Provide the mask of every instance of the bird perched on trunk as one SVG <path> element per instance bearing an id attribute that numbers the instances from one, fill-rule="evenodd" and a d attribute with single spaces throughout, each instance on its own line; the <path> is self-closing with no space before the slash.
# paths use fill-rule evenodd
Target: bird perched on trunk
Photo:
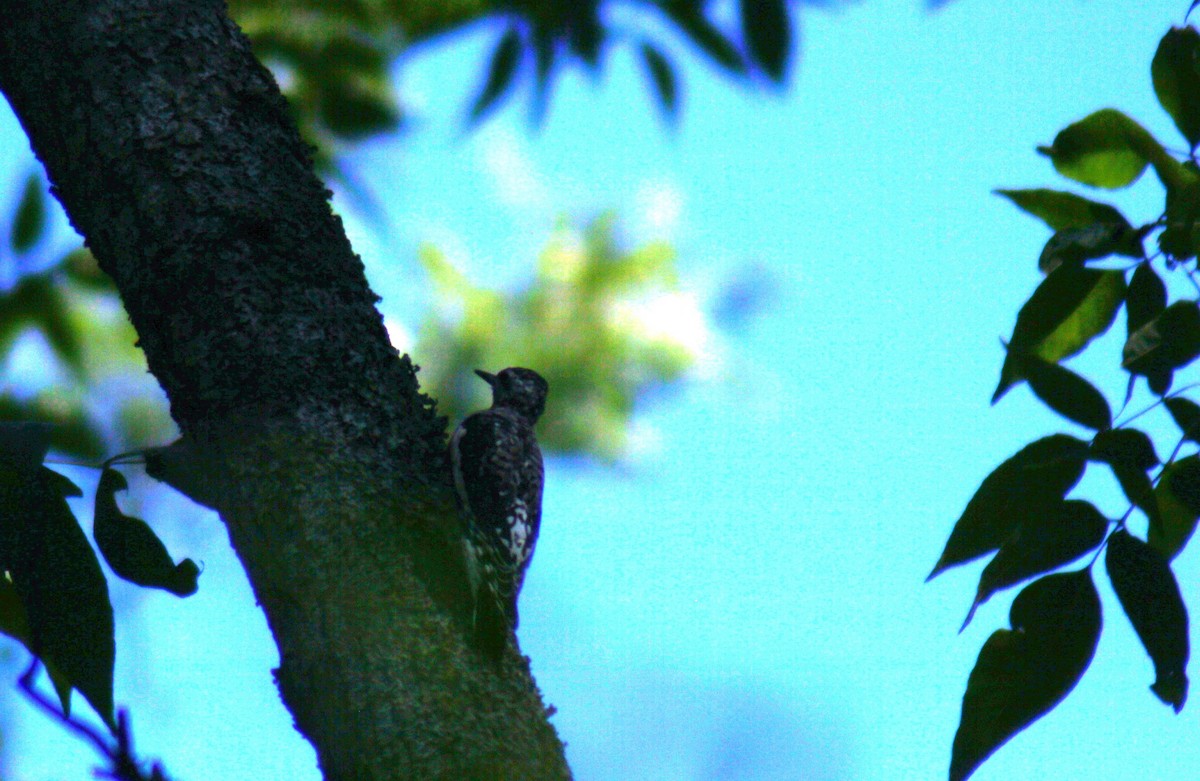
<path id="1" fill-rule="evenodd" d="M 476 645 L 493 657 L 499 657 L 518 622 L 517 599 L 536 544 L 540 523 L 544 473 L 542 457 L 533 429 L 544 409 L 549 384 L 538 374 L 530 369 L 511 367 L 494 375 L 477 369 L 476 374 L 491 385 L 493 397 L 492 407 L 466 417 L 450 439 L 450 458 L 464 525 L 464 552 L 474 605 L 473 626 Z"/>

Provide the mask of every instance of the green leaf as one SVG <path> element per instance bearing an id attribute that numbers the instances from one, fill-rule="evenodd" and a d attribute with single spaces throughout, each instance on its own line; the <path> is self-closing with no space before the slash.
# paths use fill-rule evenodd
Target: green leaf
<path id="1" fill-rule="evenodd" d="M 1148 435 L 1142 431 L 1130 428 L 1116 429 L 1101 431 L 1094 437 L 1089 453 L 1089 459 L 1109 464 L 1128 466 L 1143 472 L 1152 468 L 1160 463 L 1152 441 Z"/>
<path id="2" fill-rule="evenodd" d="M 1138 265 L 1132 274 L 1126 295 L 1127 335 L 1131 335 L 1142 326 L 1158 317 L 1165 310 L 1167 298 L 1166 289 L 1164 284 L 1149 262 L 1145 262 Z"/>
<path id="3" fill-rule="evenodd" d="M 1080 351 L 1094 338 L 1105 332 L 1111 326 L 1125 294 L 1124 278 L 1122 272 L 1098 270 L 1063 264 L 1048 274 L 1019 312 L 1000 379 L 992 400 L 993 405 L 1015 384 L 1024 378 L 1012 356 L 1016 353 L 1033 355 L 1053 364 Z"/>
<path id="4" fill-rule="evenodd" d="M 987 601 L 995 593 L 1030 578 L 1064 566 L 1097 547 L 1103 542 L 1109 522 L 1091 503 L 1075 500 L 1048 505 L 1045 509 L 1027 517 L 1004 544 L 982 573 L 975 598 L 962 628 L 966 628 L 978 607 Z"/>
<path id="5" fill-rule="evenodd" d="M 1122 366 L 1131 373 L 1148 376 L 1173 370 L 1188 364 L 1200 354 L 1200 309 L 1194 301 L 1177 301 L 1163 311 L 1160 315 L 1139 328 L 1127 338 L 1122 355 Z"/>
<path id="6" fill-rule="evenodd" d="M 1186 667 L 1189 657 L 1188 616 L 1178 585 L 1167 560 L 1155 549 L 1121 529 L 1116 531 L 1109 539 L 1106 555 L 1106 568 L 1117 597 L 1154 664 L 1157 679 L 1150 689 L 1164 702 L 1172 706 L 1176 713 L 1181 711 L 1187 696 L 1188 682 Z"/>
<path id="7" fill-rule="evenodd" d="M 791 51 L 791 29 L 786 0 L 741 0 L 740 4 L 742 28 L 750 59 L 758 64 L 773 81 L 781 82 L 785 79 Z"/>
<path id="8" fill-rule="evenodd" d="M 1011 201 L 1022 210 L 1040 219 L 1053 230 L 1058 231 L 1074 228 L 1082 228 L 1096 224 L 1118 226 L 1131 231 L 1133 227 L 1115 207 L 1087 199 L 1072 193 L 1047 189 L 1033 189 L 1017 190 L 1001 189 L 994 192 Z"/>
<path id="9" fill-rule="evenodd" d="M 1200 34 L 1191 27 L 1170 29 L 1162 39 L 1152 61 L 1151 72 L 1156 94 L 1161 105 L 1172 118 L 1176 126 L 1193 149 L 1200 143 L 1200 58 Z"/>
<path id="10" fill-rule="evenodd" d="M 474 102 L 470 112 L 470 123 L 476 123 L 490 111 L 511 86 L 520 57 L 521 41 L 518 31 L 514 28 L 509 28 L 498 42 L 491 59 L 484 85 Z"/>
<path id="11" fill-rule="evenodd" d="M 678 93 L 676 76 L 674 70 L 669 61 L 655 46 L 645 42 L 641 47 L 641 53 L 648 77 L 655 91 L 659 105 L 668 120 L 674 120 L 678 112 Z"/>
<path id="12" fill-rule="evenodd" d="M 1194 532 L 1200 513 L 1200 455 L 1190 455 L 1166 466 L 1155 489 L 1155 496 L 1159 509 L 1160 523 L 1150 523 L 1148 539 L 1150 545 L 1170 561 L 1183 549 Z"/>
<path id="13" fill-rule="evenodd" d="M 11 239 L 11 246 L 16 253 L 23 253 L 31 248 L 38 240 L 44 232 L 46 219 L 43 188 L 37 174 L 31 174 L 27 180 L 13 220 Z"/>
<path id="14" fill-rule="evenodd" d="M 1033 391 L 1047 406 L 1067 418 L 1083 426 L 1096 430 L 1103 430 L 1111 427 L 1111 410 L 1103 395 L 1084 378 L 1064 367 L 1040 359 L 1035 356 L 1022 355 L 1017 360 L 1018 369 L 1025 378 Z"/>
<path id="15" fill-rule="evenodd" d="M 1062 264 L 1080 264 L 1090 260 L 1100 259 L 1116 254 L 1139 258 L 1144 257 L 1144 249 L 1141 242 L 1141 233 L 1127 226 L 1111 223 L 1095 223 L 1085 226 L 1061 229 L 1050 237 L 1039 258 L 1039 269 L 1047 274 Z"/>
<path id="16" fill-rule="evenodd" d="M 1186 167 L 1187 176 L 1182 177 L 1182 181 L 1177 185 L 1168 187 L 1166 194 L 1165 228 L 1159 235 L 1158 242 L 1163 253 L 1175 261 L 1180 261 L 1195 257 L 1200 248 L 1200 199 L 1200 181 L 1192 167 Z"/>
<path id="17" fill-rule="evenodd" d="M 956 523 L 944 550 L 927 580 L 931 579 L 950 567 L 962 564 L 999 549 L 1025 519 L 1056 505 L 1079 480 L 1083 473 L 1089 444 L 1065 434 L 1056 434 L 1033 442 L 1005 461 L 986 478 L 969 502 Z"/>
<path id="18" fill-rule="evenodd" d="M 1173 419 L 1181 431 L 1185 440 L 1200 443 L 1200 406 L 1184 397 L 1175 396 L 1165 400 L 1165 405 Z"/>
<path id="19" fill-rule="evenodd" d="M 199 568 L 191 559 L 183 559 L 177 566 L 161 541 L 144 520 L 124 515 L 116 504 L 115 491 L 127 489 L 125 478 L 117 471 L 107 467 L 102 473 L 96 495 L 93 534 L 98 547 L 113 571 L 123 579 L 144 587 L 160 588 L 183 598 L 196 592 Z"/>
<path id="20" fill-rule="evenodd" d="M 29 628 L 30 650 L 84 696 L 109 727 L 114 727 L 112 682 L 115 647 L 112 609 L 106 584 L 95 555 L 64 498 L 79 490 L 63 477 L 40 466 L 33 470 L 4 465 L 0 469 L 0 565 L 10 573 L 12 582 L 25 610 Z"/>
<path id="21" fill-rule="evenodd" d="M 1043 577 L 1026 587 L 1015 599 L 1010 610 L 1011 630 L 997 630 L 986 642 L 971 673 L 963 699 L 962 714 L 953 745 L 949 781 L 963 781 L 1008 740 L 1055 707 L 1075 687 L 1092 660 L 1102 627 L 1101 605 L 1088 569 Z"/>
<path id="22" fill-rule="evenodd" d="M 1146 472 L 1160 463 L 1149 436 L 1137 429 L 1117 429 L 1099 432 L 1093 440 L 1088 459 L 1108 464 L 1127 499 L 1147 516 L 1152 524 L 1161 524 L 1161 517 L 1153 486 Z"/>
<path id="23" fill-rule="evenodd" d="M 1103 109 L 1069 126 L 1057 134 L 1052 145 L 1048 147 L 1039 147 L 1038 151 L 1050 158 L 1059 173 L 1075 181 L 1095 187 L 1115 189 L 1130 185 L 1143 173 L 1148 161 L 1134 140 L 1134 135 L 1147 133 L 1139 125 L 1124 114 L 1114 109 Z"/>

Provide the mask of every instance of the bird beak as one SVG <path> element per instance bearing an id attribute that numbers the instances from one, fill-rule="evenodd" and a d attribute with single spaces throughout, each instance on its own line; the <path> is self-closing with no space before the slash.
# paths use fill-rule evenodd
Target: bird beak
<path id="1" fill-rule="evenodd" d="M 480 370 L 475 370 L 476 374 L 490 385 L 494 387 L 496 379 L 496 375 Z"/>

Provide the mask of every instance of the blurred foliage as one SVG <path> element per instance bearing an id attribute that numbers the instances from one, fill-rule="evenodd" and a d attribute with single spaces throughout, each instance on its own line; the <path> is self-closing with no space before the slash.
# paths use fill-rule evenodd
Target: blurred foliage
<path id="1" fill-rule="evenodd" d="M 664 243 L 650 243 L 629 251 L 622 249 L 615 235 L 615 218 L 609 213 L 578 229 L 563 221 L 538 260 L 534 278 L 522 289 L 507 294 L 476 286 L 438 250 L 426 246 L 420 255 L 439 296 L 435 310 L 424 325 L 413 353 L 422 365 L 421 386 L 439 400 L 439 410 L 453 421 L 490 404 L 489 389 L 472 374 L 474 367 L 494 371 L 509 366 L 532 366 L 548 380 L 551 389 L 546 413 L 539 424 L 539 439 L 547 450 L 587 454 L 611 461 L 623 453 L 635 400 L 648 389 L 678 380 L 697 357 L 694 346 L 703 320 L 677 288 L 674 251 Z"/>
<path id="2" fill-rule="evenodd" d="M 119 304 L 110 280 L 100 271 L 89 251 L 81 248 L 60 255 L 49 246 L 46 189 L 35 173 L 27 176 L 11 213 L 7 240 L 0 247 L 0 276 L 14 281 L 0 292 L 0 354 L 6 362 L 6 383 L 0 387 L 0 421 L 36 421 L 54 424 L 51 446 L 57 451 L 82 460 L 99 460 L 106 451 L 162 440 L 170 432 L 170 423 L 160 403 L 148 403 L 145 386 L 140 394 L 122 394 L 117 400 L 104 392 L 104 384 L 114 379 L 145 372 L 145 360 L 135 346 L 136 336 Z M 15 362 L 38 363 L 34 377 L 27 377 L 36 390 L 11 377 Z M 122 414 L 124 407 L 143 410 L 137 417 Z M 31 333 L 41 338 L 31 343 L 24 338 Z"/>
<path id="3" fill-rule="evenodd" d="M 676 117 L 682 93 L 671 38 L 690 45 L 719 70 L 745 84 L 785 84 L 792 59 L 793 8 L 787 0 L 739 0 L 736 19 L 719 24 L 711 3 L 700 0 L 644 0 L 633 5 L 648 22 L 635 34 L 610 22 L 612 1 L 593 0 L 421 0 L 413 3 L 393 0 L 229 0 L 229 13 L 247 34 L 258 56 L 274 70 L 304 135 L 316 148 L 320 168 L 330 171 L 338 142 L 350 142 L 402 126 L 404 110 L 394 91 L 392 61 L 414 46 L 466 29 L 487 20 L 501 28 L 468 113 L 470 124 L 481 120 L 502 103 L 522 77 L 531 87 L 531 115 L 536 121 L 545 113 L 556 78 L 564 66 L 577 65 L 596 75 L 609 51 L 619 44 L 631 47 L 644 65 L 649 90 L 668 121 Z"/>
<path id="4" fill-rule="evenodd" d="M 648 89 L 668 118 L 677 116 L 682 90 L 673 54 L 682 42 L 745 87 L 785 83 L 792 58 L 793 5 L 785 0 L 739 0 L 735 14 L 724 14 L 704 0 L 645 0 L 634 5 L 639 28 L 618 27 L 607 0 L 442 0 L 436 3 L 389 0 L 229 0 L 229 11 L 279 80 L 303 134 L 316 148 L 319 167 L 333 172 L 338 146 L 401 127 L 405 114 L 394 90 L 395 59 L 418 46 L 490 21 L 498 33 L 494 51 L 482 68 L 480 92 L 464 102 L 466 122 L 478 122 L 500 105 L 522 78 L 531 86 L 532 117 L 540 118 L 550 99 L 556 75 L 571 64 L 598 75 L 614 46 L 629 46 L 645 67 Z M 648 387 L 676 379 L 695 357 L 683 344 L 647 329 L 637 297 L 662 296 L 675 285 L 670 249 L 655 244 L 624 255 L 615 247 L 611 218 L 603 218 L 580 234 L 565 227 L 542 258 L 532 287 L 517 297 L 471 287 L 435 250 L 423 255 L 443 299 L 456 299 L 468 315 L 455 324 L 440 315 L 431 318 L 417 353 L 427 358 L 426 382 L 453 417 L 483 402 L 483 390 L 462 383 L 467 367 L 524 362 L 538 367 L 551 381 L 555 392 L 542 429 L 550 448 L 614 458 L 625 448 L 625 430 L 636 396 Z M 0 356 L 8 357 L 10 386 L 0 389 L 0 420 L 36 420 L 56 423 L 55 450 L 92 460 L 108 449 L 123 449 L 166 438 L 170 423 L 153 395 L 101 387 L 114 378 L 144 373 L 144 362 L 111 284 L 84 247 L 61 255 L 51 245 L 45 185 L 35 173 L 25 177 L 9 214 L 7 239 L 0 248 L 0 280 L 9 280 L 0 294 Z M 28 378 L 12 382 L 13 356 L 29 348 L 29 333 L 38 334 L 48 356 L 31 392 Z"/>
<path id="5" fill-rule="evenodd" d="M 1188 613 L 1170 563 L 1186 548 L 1200 520 L 1200 406 L 1193 399 L 1198 382 L 1177 385 L 1180 373 L 1192 372 L 1200 351 L 1200 227 L 1200 34 L 1191 26 L 1167 31 L 1152 61 L 1151 72 L 1156 97 L 1178 130 L 1187 153 L 1173 153 L 1136 121 L 1114 108 L 1100 110 L 1061 130 L 1050 145 L 1038 147 L 1061 175 L 1078 184 L 1109 191 L 1126 188 L 1152 169 L 1164 190 L 1162 211 L 1139 226 L 1114 206 L 1073 193 L 1048 189 L 997 191 L 1053 231 L 1036 263 L 1043 278 L 1017 316 L 992 403 L 1023 382 L 1039 401 L 1086 433 L 1081 437 L 1058 433 L 1035 440 L 991 472 L 964 509 L 931 576 L 994 553 L 982 576 L 966 621 L 990 595 L 1037 577 L 1014 597 L 1008 629 L 997 629 L 985 643 L 969 678 L 952 751 L 950 781 L 966 779 L 996 750 L 1063 700 L 1084 675 L 1095 653 L 1103 622 L 1092 571 L 1102 552 L 1114 593 L 1154 666 L 1153 694 L 1178 713 L 1187 701 L 1189 648 Z M 1124 308 L 1126 324 L 1123 345 L 1114 363 L 1128 375 L 1121 413 L 1141 386 L 1155 399 L 1140 411 L 1115 419 L 1111 402 L 1092 382 L 1062 364 L 1106 333 Z M 1067 497 L 1092 468 L 1109 474 L 1128 502 L 1121 517 L 1108 518 L 1090 501 Z M 1067 572 L 1054 572 L 1086 556 L 1086 565 Z M 1131 520 L 1146 529 L 1145 540 L 1130 531 Z M 1149 431 L 1172 431 L 1157 445 Z M 1144 242 L 1153 236 L 1158 249 L 1148 253 Z"/>

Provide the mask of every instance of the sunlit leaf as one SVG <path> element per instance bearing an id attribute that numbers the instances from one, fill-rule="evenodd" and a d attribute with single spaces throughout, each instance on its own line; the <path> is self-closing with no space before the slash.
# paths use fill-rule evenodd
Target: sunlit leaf
<path id="1" fill-rule="evenodd" d="M 1167 560 L 1160 552 L 1122 530 L 1118 530 L 1109 539 L 1106 555 L 1106 569 L 1118 598 L 1154 664 L 1157 679 L 1150 689 L 1164 702 L 1171 705 L 1177 714 L 1182 709 L 1187 696 L 1188 682 L 1186 667 L 1189 657 L 1188 616 L 1178 585 Z"/>
<path id="2" fill-rule="evenodd" d="M 31 174 L 27 180 L 12 223 L 11 246 L 15 252 L 22 253 L 31 248 L 41 236 L 45 228 L 46 216 L 43 188 L 37 175 Z"/>
<path id="3" fill-rule="evenodd" d="M 962 715 L 953 745 L 949 781 L 963 781 L 1008 740 L 1056 706 L 1075 687 L 1092 660 L 1102 627 L 1100 602 L 1088 568 L 1077 572 L 1045 576 L 1026 587 L 1015 599 L 1010 610 L 1010 630 L 997 630 L 986 642 L 971 673 L 963 700 Z"/>
<path id="4" fill-rule="evenodd" d="M 945 570 L 999 549 L 1025 519 L 1058 503 L 1082 476 L 1088 449 L 1088 443 L 1067 435 L 1057 434 L 1033 442 L 1005 461 L 986 478 L 969 502 L 955 525 L 947 544 L 927 581 Z"/>
<path id="5" fill-rule="evenodd" d="M 997 592 L 1030 578 L 1058 568 L 1097 548 L 1104 540 L 1109 521 L 1089 502 L 1070 500 L 1048 506 L 1024 519 L 982 573 L 975 598 L 963 626 L 970 622 L 977 608 Z"/>
<path id="6" fill-rule="evenodd" d="M 1104 109 L 1068 126 L 1057 134 L 1052 145 L 1048 147 L 1039 147 L 1038 151 L 1050 157 L 1057 171 L 1070 179 L 1093 186 L 1114 189 L 1130 185 L 1139 177 L 1149 161 L 1135 146 L 1131 137 L 1138 131 L 1146 132 L 1126 115 L 1113 109 Z"/>
<path id="7" fill-rule="evenodd" d="M 1032 355 L 1054 364 L 1080 351 L 1093 339 L 1106 331 L 1111 326 L 1125 294 L 1125 282 L 1121 272 L 1090 269 L 1072 265 L 1061 265 L 1048 274 L 1019 312 L 997 388 L 991 402 L 996 403 L 1012 386 L 1023 378 L 1013 354 Z"/>
<path id="8" fill-rule="evenodd" d="M 1156 94 L 1161 105 L 1172 118 L 1177 128 L 1194 149 L 1200 141 L 1200 58 L 1200 34 L 1190 27 L 1172 29 L 1165 34 L 1160 43 L 1152 62 L 1151 71 Z"/>

